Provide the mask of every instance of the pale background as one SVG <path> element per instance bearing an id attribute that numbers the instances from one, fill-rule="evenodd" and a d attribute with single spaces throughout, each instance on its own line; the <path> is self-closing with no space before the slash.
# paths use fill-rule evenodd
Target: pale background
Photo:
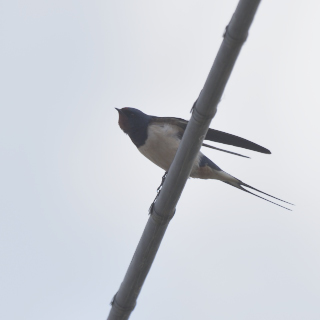
<path id="1" fill-rule="evenodd" d="M 2 1 L 0 15 L 1 146 L 0 285 L 0 319 L 60 320 L 105 319 L 110 311 L 109 303 L 119 287 L 148 218 L 148 209 L 164 172 L 142 156 L 118 126 L 118 115 L 114 108 L 134 107 L 152 115 L 190 118 L 189 110 L 200 92 L 221 42 L 224 30 L 238 1 L 131 1 L 11 0 Z M 249 38 L 242 51 L 211 126 L 252 140 L 270 149 L 272 156 L 243 151 L 253 159 L 244 159 L 210 150 L 203 150 L 222 169 L 257 188 L 296 204 L 292 213 L 217 181 L 189 180 L 131 318 L 135 320 L 217 319 L 270 320 L 320 319 L 320 294 L 319 129 L 320 1 L 273 0 L 262 2 L 251 29 Z"/>

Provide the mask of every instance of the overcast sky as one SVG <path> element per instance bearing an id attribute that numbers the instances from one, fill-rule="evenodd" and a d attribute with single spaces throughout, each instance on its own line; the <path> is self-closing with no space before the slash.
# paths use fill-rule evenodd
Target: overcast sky
<path id="1" fill-rule="evenodd" d="M 200 92 L 222 40 L 222 34 L 235 9 L 237 1 L 133 1 L 11 0 L 2 2 L 0 14 L 0 79 L 1 83 L 0 154 L 0 283 L 0 319 L 64 320 L 106 319 L 110 309 L 109 303 L 120 285 L 148 218 L 148 210 L 164 172 L 141 155 L 128 137 L 118 128 L 118 115 L 114 108 L 135 107 L 150 115 L 190 118 L 190 108 Z M 268 320 L 320 320 L 320 282 L 319 141 L 320 1 L 271 0 L 262 2 L 226 89 L 211 127 L 247 138 L 271 150 L 273 155 L 263 155 L 234 148 L 230 150 L 248 155 L 252 159 L 245 159 L 211 150 L 202 150 L 223 170 L 259 189 L 295 204 L 294 211 L 290 212 L 217 181 L 188 180 L 172 221 L 139 297 L 137 306 L 130 319 L 135 320 L 219 319 Z"/>

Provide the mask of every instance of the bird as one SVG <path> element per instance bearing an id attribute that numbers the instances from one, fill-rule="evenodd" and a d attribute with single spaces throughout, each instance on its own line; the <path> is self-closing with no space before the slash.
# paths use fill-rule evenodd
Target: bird
<path id="1" fill-rule="evenodd" d="M 118 111 L 119 119 L 118 123 L 123 132 L 127 134 L 140 152 L 152 162 L 167 172 L 174 158 L 177 151 L 188 122 L 184 119 L 172 117 L 160 117 L 148 115 L 138 109 L 127 107 L 121 109 L 115 108 Z M 290 209 L 250 191 L 247 188 L 288 204 L 292 205 L 292 203 L 282 200 L 255 188 L 234 177 L 220 168 L 200 151 L 199 151 L 193 164 L 190 175 L 191 178 L 208 179 L 214 179 L 219 180 L 234 187 L 288 210 Z M 271 154 L 270 150 L 246 139 L 224 132 L 209 128 L 204 140 L 208 140 L 243 148 L 254 151 L 266 154 Z M 242 155 L 214 147 L 206 144 L 202 144 L 203 146 L 242 156 Z"/>

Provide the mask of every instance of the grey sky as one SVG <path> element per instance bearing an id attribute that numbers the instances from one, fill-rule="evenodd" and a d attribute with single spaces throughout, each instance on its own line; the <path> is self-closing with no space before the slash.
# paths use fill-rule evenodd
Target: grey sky
<path id="1" fill-rule="evenodd" d="M 189 111 L 203 85 L 221 42 L 224 29 L 238 1 L 69 1 L 12 1 L 3 1 L 0 13 L 0 77 L 1 85 L 0 150 L 1 154 L 0 251 L 0 280 L 0 319 L 105 319 L 109 311 L 108 304 L 120 284 L 148 218 L 148 209 L 164 172 L 142 156 L 118 126 L 118 116 L 114 108 L 134 107 L 152 115 L 190 118 Z M 203 150 L 219 167 L 254 187 L 296 204 L 292 213 L 216 181 L 189 180 L 131 318 L 135 320 L 218 319 L 315 320 L 320 318 L 320 255 L 320 219 L 318 195 L 319 161 L 319 91 L 320 49 L 318 37 L 320 3 L 316 1 L 262 1 L 252 27 L 249 38 L 242 51 L 211 126 L 256 142 L 270 149 L 272 156 L 243 151 L 253 159 L 244 159 L 210 150 Z"/>

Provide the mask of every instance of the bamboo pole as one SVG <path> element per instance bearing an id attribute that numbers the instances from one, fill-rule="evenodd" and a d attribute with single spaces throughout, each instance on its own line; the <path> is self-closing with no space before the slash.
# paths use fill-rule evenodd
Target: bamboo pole
<path id="1" fill-rule="evenodd" d="M 216 113 L 218 104 L 242 46 L 247 38 L 249 29 L 261 0 L 240 0 L 225 33 L 224 38 L 204 86 L 197 101 L 194 106 L 192 115 L 184 134 L 176 155 L 165 180 L 157 201 L 153 207 L 145 229 L 139 242 L 132 260 L 122 283 L 113 300 L 108 320 L 127 320 L 136 304 L 137 298 L 158 250 L 168 225 L 174 214 L 176 206 L 191 171 L 192 166 L 212 119 Z"/>

